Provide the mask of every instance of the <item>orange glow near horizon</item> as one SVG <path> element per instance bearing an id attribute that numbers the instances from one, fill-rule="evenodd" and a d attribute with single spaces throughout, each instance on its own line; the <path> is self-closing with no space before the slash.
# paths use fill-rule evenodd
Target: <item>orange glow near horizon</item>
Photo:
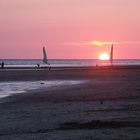
<path id="1" fill-rule="evenodd" d="M 99 56 L 99 60 L 109 60 L 110 58 L 108 54 L 104 52 L 105 53 L 101 53 Z"/>

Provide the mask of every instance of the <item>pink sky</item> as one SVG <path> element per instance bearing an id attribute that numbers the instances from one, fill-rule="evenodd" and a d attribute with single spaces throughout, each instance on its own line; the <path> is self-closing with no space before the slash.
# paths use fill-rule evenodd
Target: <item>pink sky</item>
<path id="1" fill-rule="evenodd" d="M 99 53 L 103 51 L 110 52 L 110 45 L 104 45 L 104 42 L 118 42 L 114 47 L 114 52 L 115 58 L 120 59 L 140 59 L 140 7 L 140 0 L 27 0 L 1 0 L 0 3 L 0 58 L 31 58 L 35 59 L 38 58 L 42 58 L 42 46 L 45 44 L 49 59 L 56 59 L 87 59 L 98 58 Z M 94 41 L 102 42 L 103 46 L 98 46 L 96 43 L 92 44 L 88 44 L 91 42 L 96 42 Z"/>

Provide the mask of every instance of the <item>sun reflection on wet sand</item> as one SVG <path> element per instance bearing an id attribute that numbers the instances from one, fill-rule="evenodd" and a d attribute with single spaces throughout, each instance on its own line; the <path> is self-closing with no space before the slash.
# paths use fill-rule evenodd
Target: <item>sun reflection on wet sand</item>
<path id="1" fill-rule="evenodd" d="M 14 94 L 19 93 L 23 93 L 27 91 L 30 91 L 40 89 L 45 89 L 57 87 L 60 88 L 63 86 L 67 86 L 80 84 L 86 82 L 83 80 L 84 81 L 78 80 L 53 80 L 51 81 L 32 81 L 16 82 L 0 82 L 0 98 L 6 97 L 11 95 Z"/>

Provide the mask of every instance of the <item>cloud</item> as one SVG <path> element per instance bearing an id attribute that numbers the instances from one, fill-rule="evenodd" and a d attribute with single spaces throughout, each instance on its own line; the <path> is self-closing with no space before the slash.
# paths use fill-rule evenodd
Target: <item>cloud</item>
<path id="1" fill-rule="evenodd" d="M 115 45 L 116 44 L 121 44 L 119 42 L 111 41 L 92 41 L 90 42 L 82 42 L 84 43 L 80 42 L 66 42 L 62 44 L 64 45 L 77 46 L 90 46 L 88 45 L 93 46 L 101 46 L 99 47 L 104 46 L 109 46 L 113 44 Z"/>
<path id="2" fill-rule="evenodd" d="M 83 42 L 79 43 L 81 42 L 67 42 L 63 43 L 63 45 L 78 46 L 90 46 L 88 45 L 93 46 L 101 47 L 104 46 L 111 46 L 112 44 L 117 45 L 140 45 L 140 41 L 100 41 L 94 40 L 96 41 L 85 42 L 81 43 Z"/>
<path id="3" fill-rule="evenodd" d="M 120 44 L 120 42 L 110 41 L 92 41 L 87 44 L 89 45 L 102 46 L 109 46 L 113 44 L 117 44 L 115 45 Z"/>
<path id="4" fill-rule="evenodd" d="M 103 46 L 109 46 L 113 44 L 116 45 L 140 45 L 140 41 L 92 41 L 88 43 L 89 45 L 100 46 L 100 47 Z"/>

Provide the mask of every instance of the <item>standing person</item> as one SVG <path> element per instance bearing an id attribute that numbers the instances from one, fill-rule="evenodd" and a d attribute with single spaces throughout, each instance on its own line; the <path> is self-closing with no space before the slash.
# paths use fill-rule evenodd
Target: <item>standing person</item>
<path id="1" fill-rule="evenodd" d="M 1 63 L 1 68 L 4 68 L 4 62 Z"/>
<path id="2" fill-rule="evenodd" d="M 40 68 L 40 64 L 37 64 L 37 67 Z"/>

